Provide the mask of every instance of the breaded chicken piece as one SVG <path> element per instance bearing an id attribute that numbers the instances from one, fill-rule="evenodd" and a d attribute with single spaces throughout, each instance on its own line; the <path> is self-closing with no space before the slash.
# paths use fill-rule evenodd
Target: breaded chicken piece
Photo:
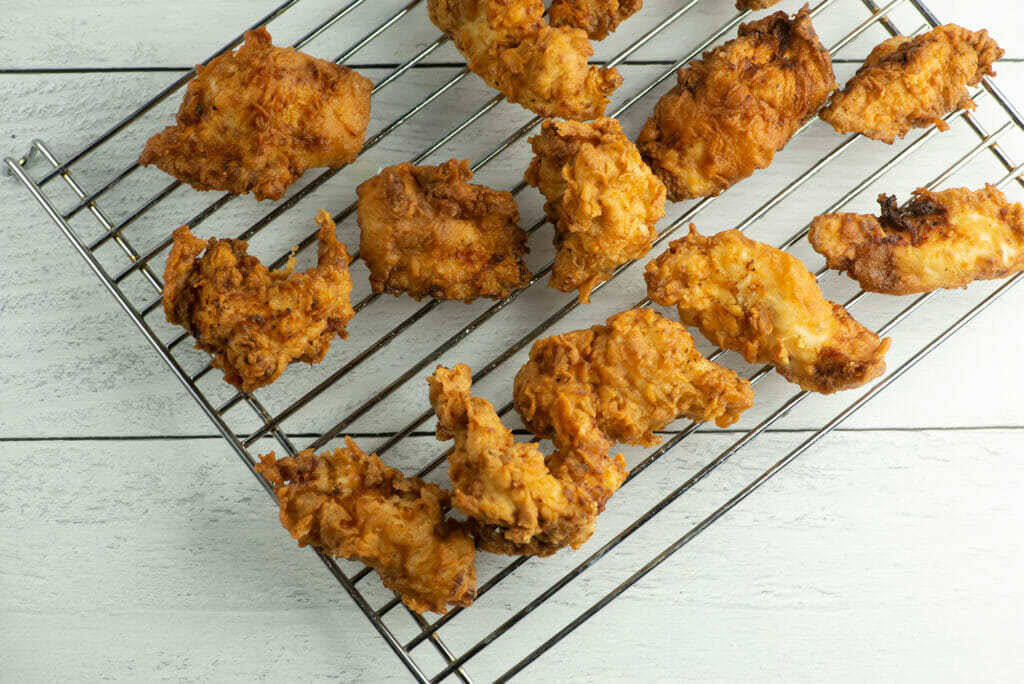
<path id="1" fill-rule="evenodd" d="M 479 296 L 502 300 L 530 281 L 531 274 L 523 260 L 527 235 L 517 224 L 519 217 L 517 204 L 510 193 L 468 183 L 473 177 L 467 160 L 452 159 L 438 166 L 414 166 L 406 162 L 390 167 L 358 186 L 358 221 L 361 229 L 360 254 L 370 270 L 370 281 L 374 292 L 406 293 L 418 300 L 426 296 L 469 302 Z"/>
<path id="2" fill-rule="evenodd" d="M 898 36 L 885 41 L 874 48 L 863 65 L 820 113 L 820 118 L 842 134 L 854 132 L 891 144 L 897 136 L 902 138 L 912 129 L 934 125 L 943 132 L 950 127 L 941 117 L 957 109 L 974 109 L 975 105 L 968 95 L 967 86 L 977 85 L 985 75 L 996 75 L 991 65 L 1005 54 L 986 31 L 973 32 L 953 24 L 948 24 L 913 38 Z"/>
<path id="3" fill-rule="evenodd" d="M 735 5 L 736 9 L 741 10 L 750 10 L 754 11 L 766 9 L 777 4 L 781 0 L 736 0 Z"/>
<path id="4" fill-rule="evenodd" d="M 556 260 L 548 284 L 564 292 L 579 291 L 579 301 L 587 303 L 594 287 L 610 278 L 619 265 L 646 255 L 656 235 L 655 225 L 664 215 L 665 187 L 642 160 L 634 145 L 624 134 L 618 121 L 611 118 L 600 118 L 591 123 L 545 120 L 540 135 L 530 138 L 535 156 L 524 177 L 527 183 L 540 189 L 546 198 L 545 213 L 555 227 Z"/>
<path id="5" fill-rule="evenodd" d="M 216 57 L 207 66 L 196 65 L 196 77 L 190 82 L 176 118 L 177 123 L 150 138 L 138 161 L 143 167 L 152 164 L 198 190 L 222 190 L 237 195 L 253 193 L 257 200 L 278 199 L 307 169 L 319 167 L 338 168 L 353 161 L 361 150 L 370 112 L 371 82 L 351 69 L 286 48 L 275 48 L 265 27 L 245 33 L 245 43 L 239 50 Z"/>
<path id="6" fill-rule="evenodd" d="M 591 40 L 602 40 L 615 31 L 619 24 L 642 8 L 642 0 L 553 0 L 548 11 L 548 18 L 551 26 L 570 26 L 584 30 Z"/>
<path id="7" fill-rule="evenodd" d="M 733 424 L 754 401 L 750 382 L 701 356 L 684 326 L 648 309 L 633 309 L 611 316 L 605 324 L 539 340 L 531 348 L 530 359 L 517 374 L 514 388 L 515 407 L 527 429 L 539 436 L 553 438 L 557 435 L 553 419 L 557 404 L 565 398 L 586 415 L 593 416 L 599 428 L 612 440 L 650 447 L 661 440 L 653 434 L 681 416 L 697 421 L 715 420 L 721 428 Z"/>
<path id="8" fill-rule="evenodd" d="M 822 105 L 835 85 L 831 61 L 812 25 L 807 5 L 790 19 L 783 11 L 740 26 L 738 37 L 703 54 L 703 58 L 678 71 L 678 85 L 660 99 L 636 142 L 644 159 L 665 184 L 672 202 L 717 194 L 772 162 L 775 152 L 783 148 L 796 132 Z"/>
<path id="9" fill-rule="evenodd" d="M 603 114 L 611 93 L 621 84 L 622 78 L 616 69 L 588 66 L 587 59 L 594 53 L 584 30 L 567 26 L 551 27 L 544 19 L 544 2 L 536 0 L 428 0 L 430 18 L 439 29 L 449 36 L 472 70 L 490 86 L 500 91 L 510 102 L 517 103 L 540 115 L 587 120 Z"/>
<path id="10" fill-rule="evenodd" d="M 385 586 L 399 594 L 404 604 L 418 613 L 429 611 L 445 613 L 449 606 L 469 606 L 476 593 L 475 544 L 460 522 L 443 517 L 450 500 L 446 491 L 415 477 L 406 478 L 401 472 L 384 464 L 376 454 L 366 455 L 351 438 L 346 438 L 346 446 L 316 455 L 311 449 L 275 461 L 274 452 L 262 456 L 255 468 L 273 487 L 279 504 L 281 523 L 302 548 L 310 544 L 331 556 L 359 561 L 376 570 Z"/>
<path id="11" fill-rule="evenodd" d="M 177 229 L 164 274 L 163 306 L 167 322 L 180 325 L 196 338 L 196 347 L 212 354 L 212 366 L 223 370 L 225 381 L 247 392 L 273 383 L 291 362 L 318 363 L 323 359 L 335 334 L 347 338 L 346 325 L 355 313 L 350 304 L 351 282 L 348 269 L 350 258 L 345 246 L 335 237 L 335 225 L 328 212 L 322 210 L 317 214 L 318 265 L 302 273 L 292 273 L 294 258 L 282 270 L 270 271 L 247 252 L 247 242 L 230 239 L 204 241 L 193 236 L 186 225 Z"/>
<path id="12" fill-rule="evenodd" d="M 429 380 L 431 404 L 438 418 L 437 439 L 456 441 L 448 460 L 455 508 L 470 517 L 479 548 L 497 553 L 547 556 L 566 546 L 577 548 L 593 534 L 597 515 L 625 479 L 625 462 L 621 455 L 612 458 L 609 454 L 611 443 L 594 425 L 592 419 L 565 400 L 555 408 L 556 452 L 546 459 L 536 443 L 516 443 L 489 402 L 471 395 L 471 371 L 462 363 L 449 370 L 440 365 Z"/>
<path id="13" fill-rule="evenodd" d="M 1001 278 L 1024 270 L 1024 207 L 1019 203 L 1009 203 L 1003 193 L 990 184 L 983 189 L 972 191 L 962 187 L 939 192 L 917 189 L 905 207 L 899 209 L 894 196 L 879 195 L 880 216 L 840 213 L 818 216 L 813 220 L 808 237 L 814 249 L 826 257 L 829 268 L 848 272 L 865 290 L 896 295 L 926 292 L 936 289 L 964 287 L 974 280 Z"/>
<path id="14" fill-rule="evenodd" d="M 648 264 L 645 275 L 651 300 L 662 305 L 675 305 L 684 324 L 695 326 L 715 345 L 740 352 L 748 362 L 771 363 L 781 375 L 805 389 L 826 394 L 859 386 L 885 372 L 884 356 L 890 345 L 890 338 L 881 339 L 854 319 L 842 306 L 824 298 L 813 275 L 796 258 L 780 250 L 745 237 L 738 230 L 729 230 L 710 237 L 701 236 L 691 223 L 690 235 L 671 243 L 667 251 Z"/>

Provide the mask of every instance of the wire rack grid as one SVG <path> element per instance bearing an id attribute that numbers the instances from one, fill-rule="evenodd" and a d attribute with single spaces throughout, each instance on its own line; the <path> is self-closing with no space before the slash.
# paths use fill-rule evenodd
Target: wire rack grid
<path id="1" fill-rule="evenodd" d="M 269 209 L 250 200 L 197 193 L 133 162 L 143 141 L 170 117 L 181 89 L 195 72 L 186 73 L 82 149 L 62 159 L 38 139 L 24 158 L 4 160 L 105 285 L 249 469 L 269 439 L 286 453 L 325 446 L 347 433 L 407 472 L 444 482 L 445 450 L 430 438 L 431 418 L 423 379 L 437 362 L 469 361 L 481 392 L 507 397 L 511 377 L 531 342 L 544 334 L 585 327 L 629 306 L 648 306 L 636 263 L 623 266 L 594 292 L 594 305 L 584 306 L 543 286 L 553 261 L 545 239 L 531 238 L 533 278 L 528 286 L 498 303 L 414 302 L 375 295 L 359 279 L 358 261 L 353 264 L 355 308 L 351 340 L 337 341 L 323 364 L 291 368 L 276 384 L 253 393 L 236 393 L 211 372 L 209 357 L 184 344 L 189 337 L 162 321 L 160 268 L 169 246 L 170 228 L 181 224 L 247 240 L 279 267 L 297 242 L 301 259 L 309 260 L 315 207 L 345 205 L 333 215 L 346 242 L 354 244 L 354 186 L 382 165 L 405 160 L 440 128 L 446 132 L 409 161 L 429 162 L 453 156 L 470 156 L 478 176 L 490 185 L 511 187 L 532 235 L 546 225 L 536 193 L 525 193 L 521 175 L 530 156 L 526 138 L 541 122 L 479 84 L 427 20 L 423 0 L 396 7 L 357 0 L 319 19 L 296 9 L 302 0 L 290 0 L 251 26 L 268 25 L 278 44 L 290 31 L 294 47 L 325 53 L 374 77 L 374 122 L 359 161 L 343 170 L 310 173 Z M 710 432 L 698 424 L 672 425 L 655 451 L 628 450 L 630 476 L 603 516 L 597 535 L 580 551 L 542 560 L 481 557 L 477 603 L 432 619 L 412 613 L 357 565 L 317 555 L 418 681 L 508 679 L 530 665 L 854 413 L 1019 281 L 1019 277 L 957 293 L 964 312 L 955 319 L 916 324 L 928 333 L 915 347 L 890 356 L 890 371 L 864 391 L 810 401 L 766 368 L 750 368 L 733 354 L 705 348 L 709 357 L 739 370 L 759 388 L 756 405 L 729 435 L 731 444 L 669 471 L 669 485 L 641 490 L 633 482 L 666 462 L 682 442 Z M 1015 151 L 1024 143 L 1024 121 L 997 86 L 987 78 L 975 96 L 979 109 L 952 113 L 941 145 L 928 145 L 940 132 L 933 126 L 890 148 L 853 135 L 841 139 L 815 119 L 806 123 L 776 162 L 782 173 L 760 172 L 723 196 L 669 206 L 653 251 L 697 216 L 709 227 L 748 229 L 815 265 L 803 239 L 810 216 L 865 201 L 874 190 L 911 190 L 884 185 L 887 173 L 914 157 L 922 168 L 944 168 L 927 186 L 992 182 L 1018 196 L 1024 183 Z M 692 0 L 664 16 L 636 15 L 598 49 L 598 61 L 621 69 L 627 79 L 608 111 L 636 131 L 679 67 L 731 35 L 751 13 L 730 13 L 726 4 Z M 825 0 L 812 8 L 816 27 L 833 54 L 840 83 L 880 38 L 925 30 L 940 23 L 920 0 Z M 888 334 L 944 292 L 907 299 L 869 295 L 821 268 L 815 272 L 826 294 L 852 308 L 881 334 Z M 679 498 L 696 501 L 704 482 L 740 452 L 762 471 L 742 488 L 685 511 L 686 532 L 656 522 L 679 513 Z M 788 420 L 810 433 L 782 455 L 747 447 Z M 524 625 L 536 630 L 532 651 L 495 656 L 504 636 Z M 580 587 L 599 563 L 613 567 L 611 584 Z M 512 422 L 511 402 L 503 401 L 498 412 Z M 831 198 L 825 207 L 806 201 L 810 196 Z M 216 54 L 238 47 L 241 33 Z M 396 45 L 412 51 L 397 62 Z"/>

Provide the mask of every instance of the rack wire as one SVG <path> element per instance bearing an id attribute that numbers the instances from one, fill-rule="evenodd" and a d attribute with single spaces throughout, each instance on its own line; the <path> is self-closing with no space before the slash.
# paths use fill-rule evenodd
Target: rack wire
<path id="1" fill-rule="evenodd" d="M 157 114 L 173 111 L 173 98 L 195 73 L 190 70 L 85 147 L 62 159 L 39 139 L 22 159 L 5 158 L 6 166 L 34 196 L 251 471 L 260 446 L 269 438 L 290 455 L 302 448 L 320 449 L 346 433 L 379 440 L 374 451 L 412 473 L 443 481 L 444 450 L 428 440 L 431 416 L 422 380 L 439 360 L 474 358 L 475 384 L 493 375 L 501 388 L 519 365 L 510 363 L 543 334 L 589 325 L 625 307 L 651 305 L 621 274 L 638 271 L 642 263 L 625 264 L 593 292 L 595 304 L 586 307 L 543 286 L 553 261 L 536 236 L 530 240 L 538 265 L 531 283 L 502 302 L 470 306 L 434 301 L 414 305 L 367 292 L 359 299 L 351 329 L 366 325 L 367 335 L 335 344 L 324 363 L 302 371 L 293 366 L 275 385 L 253 393 L 231 391 L 211 372 L 209 358 L 182 344 L 189 337 L 162 322 L 159 268 L 169 245 L 169 225 L 246 222 L 239 239 L 267 239 L 275 268 L 284 263 L 294 242 L 303 256 L 316 237 L 309 229 L 312 200 L 354 196 L 354 184 L 375 171 L 357 161 L 350 169 L 310 174 L 267 212 L 253 202 L 222 194 L 212 201 L 134 163 L 142 141 L 157 129 Z M 809 395 L 777 380 L 770 367 L 750 368 L 723 350 L 710 350 L 709 357 L 741 369 L 758 388 L 760 413 L 753 410 L 735 441 L 648 507 L 633 482 L 702 428 L 701 424 L 675 425 L 663 433 L 664 443 L 650 453 L 630 453 L 629 478 L 600 520 L 599 532 L 577 555 L 561 554 L 565 561 L 483 557 L 477 603 L 432 619 L 402 610 L 400 600 L 383 592 L 366 570 L 316 554 L 416 679 L 431 683 L 453 676 L 472 682 L 469 665 L 485 670 L 482 654 L 574 582 L 617 551 L 687 493 L 793 413 Z M 410 161 L 417 163 L 472 149 L 476 173 L 497 170 L 498 179 L 518 179 L 529 156 L 525 138 L 540 123 L 478 85 L 467 69 L 436 60 L 453 52 L 444 36 L 427 39 L 404 61 L 387 64 L 373 87 L 375 115 L 380 94 L 397 82 L 426 92 L 369 136 L 360 158 L 391 144 L 399 162 L 413 143 L 399 141 L 403 128 L 440 113 L 443 121 L 474 95 L 483 101 Z M 739 221 L 712 198 L 670 206 L 653 251 L 698 216 L 740 230 L 792 225 L 791 218 L 841 209 L 862 198 L 893 169 L 916 155 L 934 153 L 937 128 L 928 129 L 889 149 L 854 136 L 839 138 L 814 119 L 803 126 L 780 158 L 795 148 L 814 154 L 820 145 L 837 143 L 824 156 L 786 160 L 802 170 L 779 187 L 759 183 L 763 171 L 721 197 L 747 192 L 767 198 Z M 1019 281 L 1019 275 L 990 287 L 973 287 L 964 312 L 865 390 L 819 403 L 841 407 L 829 418 L 814 423 L 811 434 L 647 561 L 629 551 L 634 570 L 602 596 L 583 591 L 582 608 L 531 650 L 486 676 L 502 682 L 516 675 L 658 566 L 896 380 Z M 631 18 L 608 43 L 623 47 L 603 63 L 631 70 L 608 115 L 643 120 L 677 68 L 728 37 L 752 13 L 729 14 L 725 4 L 691 0 L 666 16 L 643 24 Z M 1020 194 L 1022 166 L 1009 150 L 1024 136 L 1022 117 L 995 84 L 987 78 L 975 96 L 978 111 L 958 111 L 945 118 L 955 132 L 943 133 L 946 168 L 928 184 L 940 188 L 953 178 L 989 181 Z M 823 0 L 811 10 L 823 39 L 832 14 L 843 14 L 842 30 L 829 46 L 838 65 L 850 45 L 870 48 L 883 36 L 918 32 L 940 23 L 920 0 Z M 875 322 L 878 334 L 888 334 L 940 294 L 924 294 L 909 301 L 850 291 L 850 284 L 820 268 L 815 273 L 827 295 L 836 292 L 861 316 L 868 298 L 883 315 Z M 390 47 L 402 31 L 429 26 L 423 0 L 414 0 L 383 15 L 333 61 L 346 64 L 385 34 Z M 801 190 L 815 183 L 837 159 L 860 159 L 863 176 L 825 208 L 794 203 Z M 355 0 L 307 28 L 292 45 L 299 49 L 336 40 L 361 12 L 380 13 L 385 4 Z M 551 562 L 557 577 L 519 607 L 477 608 L 521 572 Z M 679 30 L 683 18 L 710 31 L 677 60 L 645 54 Z M 519 181 L 510 185 L 534 234 L 546 224 L 538 203 Z M 302 1 L 289 0 L 251 25 L 274 27 Z M 807 225 L 780 241 L 781 249 L 800 252 Z M 342 233 L 356 206 L 352 200 L 333 215 Z M 455 74 L 426 87 L 417 76 L 447 70 Z M 294 214 L 303 215 L 301 240 L 285 226 Z M 616 516 L 612 509 L 630 498 L 635 505 Z M 236 48 L 242 41 L 241 33 L 215 54 Z M 633 90 L 641 71 L 657 72 Z M 512 421 L 510 401 L 498 411 Z M 503 341 L 495 355 L 490 338 Z M 479 637 L 487 622 L 498 624 Z M 346 409 L 338 420 L 335 403 Z M 746 202 L 729 202 L 746 211 Z"/>

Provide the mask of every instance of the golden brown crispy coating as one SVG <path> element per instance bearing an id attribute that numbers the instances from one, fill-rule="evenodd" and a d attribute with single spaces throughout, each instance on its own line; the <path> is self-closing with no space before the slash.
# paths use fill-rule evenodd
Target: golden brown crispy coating
<path id="1" fill-rule="evenodd" d="M 835 84 L 830 56 L 816 36 L 806 4 L 792 19 L 782 12 L 740 26 L 738 37 L 703 54 L 703 58 L 678 71 L 678 85 L 661 98 L 636 143 L 644 159 L 667 186 L 669 200 L 678 201 L 717 194 L 771 162 L 776 151 L 782 149 L 800 127 L 824 103 Z"/>
<path id="2" fill-rule="evenodd" d="M 813 220 L 808 237 L 814 249 L 825 256 L 829 268 L 848 272 L 865 290 L 896 295 L 926 292 L 939 288 L 963 287 L 975 280 L 1000 278 L 1024 270 L 1024 207 L 1019 203 L 1010 204 L 1002 193 L 991 184 L 977 191 L 960 188 L 937 192 L 918 189 L 904 208 L 898 208 L 894 196 L 880 195 L 881 216 L 840 213 L 818 216 Z"/>
<path id="3" fill-rule="evenodd" d="M 265 27 L 245 33 L 245 43 L 239 50 L 216 57 L 207 66 L 196 65 L 196 77 L 190 82 L 176 118 L 177 123 L 150 138 L 138 161 L 143 167 L 152 164 L 198 190 L 222 190 L 237 195 L 253 192 L 257 200 L 278 199 L 307 169 L 319 167 L 338 168 L 354 160 L 361 148 L 369 118 L 372 83 L 351 69 L 286 48 L 275 48 Z"/>
<path id="4" fill-rule="evenodd" d="M 625 463 L 621 454 L 612 459 L 609 454 L 611 443 L 594 425 L 592 418 L 564 400 L 555 409 L 553 419 L 556 429 L 556 452 L 546 459 L 536 443 L 517 443 L 488 401 L 471 396 L 471 372 L 461 363 L 450 370 L 439 365 L 430 383 L 430 401 L 438 417 L 437 434 L 439 440 L 455 439 L 455 447 L 448 457 L 454 507 L 471 518 L 478 546 L 490 552 L 547 556 L 566 546 L 577 548 L 593 534 L 597 516 L 625 478 Z"/>
<path id="5" fill-rule="evenodd" d="M 370 281 L 374 292 L 406 293 L 418 300 L 425 296 L 469 302 L 479 296 L 502 300 L 531 279 L 531 273 L 523 261 L 527 235 L 517 224 L 519 218 L 518 207 L 510 193 L 467 183 L 473 176 L 467 161 L 452 159 L 438 166 L 414 166 L 406 162 L 387 168 L 358 187 L 358 220 L 361 230 L 360 255 L 370 269 Z"/>
<path id="6" fill-rule="evenodd" d="M 530 138 L 535 156 L 524 176 L 526 182 L 540 189 L 546 198 L 545 213 L 555 227 L 556 260 L 548 284 L 564 292 L 579 290 L 579 300 L 587 304 L 592 288 L 610 278 L 619 265 L 647 254 L 656 235 L 655 224 L 664 215 L 665 187 L 642 160 L 636 148 L 624 134 L 618 121 L 611 118 L 600 118 L 591 123 L 548 120 L 542 124 L 541 135 Z"/>
<path id="7" fill-rule="evenodd" d="M 736 9 L 741 10 L 754 10 L 752 11 L 762 10 L 777 4 L 781 0 L 736 0 L 735 5 Z"/>
<path id="8" fill-rule="evenodd" d="M 556 405 L 565 398 L 585 414 L 593 416 L 599 428 L 613 440 L 650 447 L 661 440 L 653 433 L 681 416 L 697 421 L 715 420 L 721 428 L 733 424 L 753 402 L 753 392 L 748 381 L 701 356 L 684 326 L 648 309 L 632 309 L 610 317 L 606 324 L 538 340 L 531 349 L 529 362 L 523 366 L 515 378 L 515 407 L 528 430 L 541 437 L 557 436 L 552 418 Z"/>
<path id="9" fill-rule="evenodd" d="M 617 28 L 620 23 L 642 8 L 642 0 L 553 0 L 549 9 L 548 16 L 551 26 L 569 26 L 584 30 L 591 40 L 602 40 Z"/>
<path id="10" fill-rule="evenodd" d="M 332 556 L 361 561 L 378 572 L 385 586 L 397 592 L 405 604 L 414 611 L 445 613 L 449 606 L 469 606 L 476 592 L 475 544 L 460 522 L 444 518 L 444 509 L 450 504 L 447 492 L 416 477 L 407 478 L 399 471 L 384 464 L 376 454 L 365 455 L 349 437 L 345 447 L 315 455 L 312 450 L 303 450 L 295 456 L 275 460 L 274 452 L 262 456 L 255 468 L 274 488 L 279 504 L 281 523 L 302 547 L 311 545 Z"/>
<path id="11" fill-rule="evenodd" d="M 585 31 L 567 26 L 550 27 L 543 17 L 545 8 L 542 0 L 428 0 L 430 18 L 438 28 L 449 36 L 472 70 L 490 86 L 500 91 L 511 102 L 517 103 L 540 115 L 585 120 L 602 115 L 612 92 L 621 84 L 622 78 L 617 70 L 589 66 L 587 62 L 593 51 Z"/>
<path id="12" fill-rule="evenodd" d="M 966 85 L 977 85 L 985 75 L 995 75 L 991 65 L 1005 53 L 985 31 L 972 32 L 952 23 L 913 38 L 898 36 L 885 41 L 874 48 L 863 65 L 820 113 L 820 117 L 840 133 L 858 132 L 870 138 L 891 144 L 897 136 L 902 138 L 912 129 L 934 124 L 943 132 L 950 127 L 941 117 L 957 109 L 974 109 L 975 105 L 968 95 Z"/>
<path id="13" fill-rule="evenodd" d="M 650 298 L 660 305 L 675 305 L 684 324 L 695 326 L 714 344 L 740 352 L 748 362 L 772 363 L 782 376 L 808 390 L 826 394 L 859 386 L 885 372 L 884 356 L 890 345 L 889 338 L 881 339 L 854 319 L 842 306 L 824 298 L 813 275 L 796 258 L 780 250 L 747 238 L 734 229 L 709 237 L 701 236 L 691 223 L 691 234 L 670 244 L 669 249 L 648 265 L 645 274 Z"/>
<path id="14" fill-rule="evenodd" d="M 282 270 L 270 271 L 247 251 L 246 241 L 212 238 L 207 242 L 193 236 L 186 225 L 177 229 L 164 274 L 163 308 L 168 322 L 182 326 L 196 338 L 196 347 L 213 354 L 212 367 L 223 369 L 225 381 L 246 392 L 274 383 L 290 362 L 318 363 L 323 359 L 335 334 L 347 338 L 346 325 L 355 313 L 349 303 L 352 286 L 348 270 L 350 258 L 345 246 L 335 237 L 335 225 L 328 212 L 321 210 L 318 215 L 318 265 L 302 273 L 292 273 L 294 259 Z"/>

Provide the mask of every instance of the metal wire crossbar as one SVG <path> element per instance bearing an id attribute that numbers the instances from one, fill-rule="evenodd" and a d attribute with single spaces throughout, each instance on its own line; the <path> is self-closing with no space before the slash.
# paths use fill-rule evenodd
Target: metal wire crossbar
<path id="1" fill-rule="evenodd" d="M 554 261 L 545 259 L 528 285 L 503 301 L 467 310 L 475 314 L 465 323 L 456 303 L 426 302 L 359 345 L 336 342 L 329 359 L 294 381 L 292 369 L 274 385 L 254 393 L 226 392 L 206 357 L 197 365 L 186 334 L 165 327 L 160 310 L 161 279 L 157 272 L 170 244 L 168 227 L 143 249 L 146 221 L 196 227 L 248 202 L 221 194 L 196 212 L 193 192 L 163 177 L 140 204 L 125 188 L 141 182 L 137 142 L 156 130 L 146 116 L 171 100 L 195 73 L 190 70 L 89 144 L 63 159 L 38 139 L 24 158 L 4 161 L 39 202 L 252 472 L 257 448 L 270 436 L 289 455 L 312 433 L 302 448 L 320 449 L 360 425 L 384 426 L 364 433 L 383 439 L 374 450 L 383 456 L 419 454 L 431 421 L 422 380 L 433 364 L 452 354 L 473 356 L 474 382 L 515 371 L 507 366 L 537 338 L 582 311 L 575 299 L 553 297 L 543 286 Z M 967 311 L 860 394 L 831 419 L 811 429 L 809 436 L 650 559 L 633 558 L 635 570 L 601 597 L 587 596 L 575 614 L 511 663 L 478 657 L 558 594 L 607 557 L 623 549 L 629 539 L 802 404 L 809 394 L 775 389 L 776 402 L 724 450 L 635 517 L 596 537 L 580 552 L 585 558 L 547 581 L 546 587 L 505 612 L 501 622 L 480 637 L 476 607 L 528 564 L 545 563 L 522 557 L 497 564 L 479 585 L 476 605 L 429 620 L 408 610 L 416 631 L 405 635 L 394 618 L 399 599 L 383 595 L 367 569 L 348 570 L 317 551 L 317 555 L 417 680 L 438 682 L 452 675 L 470 682 L 469 661 L 498 681 L 510 679 L 622 594 L 878 394 L 1020 280 L 1018 275 L 987 293 L 982 289 Z M 942 187 L 954 177 L 973 172 L 971 185 L 994 180 L 999 187 L 1023 187 L 1022 167 L 1001 144 L 1007 137 L 1024 135 L 1022 117 L 988 78 L 974 96 L 979 111 L 957 111 L 945 117 L 948 124 L 970 132 L 973 140 L 927 187 Z M 643 118 L 676 69 L 731 36 L 751 12 L 731 15 L 678 59 L 643 59 L 644 52 L 676 28 L 681 18 L 703 8 L 701 0 L 690 0 L 636 37 L 605 63 L 637 72 L 657 66 L 659 73 L 616 103 L 609 116 Z M 499 159 L 520 170 L 525 167 L 525 139 L 541 121 L 534 116 L 513 127 L 491 121 L 492 112 L 514 112 L 499 94 L 490 96 L 409 161 L 419 163 L 467 146 L 469 140 L 500 140 L 473 153 L 478 173 Z M 811 10 L 817 22 L 834 5 L 849 15 L 855 6 L 863 18 L 829 46 L 834 60 L 847 47 L 880 31 L 891 34 L 912 33 L 940 24 L 920 0 L 893 0 L 881 6 L 870 0 L 825 0 Z M 390 146 L 405 150 L 403 127 L 433 115 L 441 105 L 458 112 L 463 94 L 479 84 L 461 67 L 369 136 L 360 157 L 364 158 Z M 791 179 L 733 227 L 743 231 L 764 225 L 840 157 L 848 162 L 865 141 L 850 135 Z M 343 169 L 316 173 L 236 235 L 243 240 L 258 238 L 300 204 L 308 220 L 310 199 L 322 188 L 346 185 L 343 196 L 354 197 Z M 928 145 L 940 132 L 934 127 L 887 151 L 874 143 L 874 156 L 887 158 L 824 208 L 813 206 L 814 214 L 843 209 L 907 159 L 931 151 Z M 412 0 L 376 22 L 333 60 L 360 68 L 352 59 L 378 40 L 426 19 L 423 0 Z M 374 97 L 393 84 L 442 68 L 427 59 L 444 51 L 448 39 L 439 35 L 375 79 Z M 611 503 L 637 495 L 635 480 L 702 428 L 695 423 L 669 430 L 659 448 L 632 458 L 627 481 Z M 293 45 L 300 49 L 328 40 L 348 22 L 380 5 L 355 0 L 309 27 Z M 628 262 L 594 290 L 596 315 L 587 317 L 587 326 L 622 308 L 617 302 L 632 291 L 619 276 L 640 267 Z M 715 211 L 715 197 L 673 206 L 655 242 L 656 248 L 702 213 Z M 130 162 L 111 175 L 85 179 L 92 159 L 106 149 L 125 150 Z M 372 314 L 385 320 L 395 301 L 367 292 L 355 305 L 354 330 Z M 438 476 L 448 451 L 435 446 L 411 461 L 408 469 L 428 478 Z M 876 327 L 879 334 L 888 334 L 937 295 L 920 295 Z M 369 389 L 354 392 L 339 420 L 334 407 L 339 387 L 356 385 Z M 823 127 L 815 119 L 804 124 L 786 150 L 797 148 Z M 302 3 L 289 0 L 251 26 L 270 25 Z M 745 371 L 751 383 L 764 387 L 776 379 L 769 366 Z M 504 328 L 498 354 L 474 332 Z M 795 250 L 805 244 L 806 224 L 781 242 L 780 249 Z M 351 201 L 333 216 L 341 231 L 357 206 Z M 844 298 L 847 308 L 861 307 L 870 296 L 862 291 Z M 449 636 L 467 630 L 475 636 L 455 649 Z M 840 287 L 823 267 L 815 272 L 822 286 Z M 305 233 L 297 242 L 299 253 L 315 242 L 315 233 Z M 542 212 L 527 227 L 531 236 L 546 224 Z M 524 182 L 518 181 L 509 189 L 523 201 Z M 528 308 L 535 325 L 524 325 L 518 316 Z M 725 363 L 730 357 L 719 348 L 708 356 Z M 239 34 L 217 53 L 236 48 L 243 39 Z M 278 268 L 290 251 L 264 263 Z M 978 169 L 983 159 L 995 160 L 996 168 Z M 382 379 L 367 386 L 367 368 Z M 505 417 L 513 406 L 507 401 L 498 411 Z M 338 347 L 345 362 L 331 364 Z M 31 173 L 35 156 L 44 169 Z M 427 669 L 440 656 L 441 669 Z M 650 306 L 646 296 L 632 306 Z M 629 21 L 618 32 L 628 35 Z"/>

